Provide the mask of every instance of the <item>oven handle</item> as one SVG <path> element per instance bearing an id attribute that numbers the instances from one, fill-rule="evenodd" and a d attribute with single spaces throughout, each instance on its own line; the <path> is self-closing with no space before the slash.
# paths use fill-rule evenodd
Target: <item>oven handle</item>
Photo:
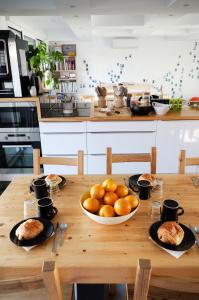
<path id="1" fill-rule="evenodd" d="M 12 148 L 21 147 L 32 148 L 32 146 L 30 145 L 2 145 L 2 148 Z"/>
<path id="2" fill-rule="evenodd" d="M 25 134 L 7 134 L 7 137 L 25 137 L 27 135 Z"/>

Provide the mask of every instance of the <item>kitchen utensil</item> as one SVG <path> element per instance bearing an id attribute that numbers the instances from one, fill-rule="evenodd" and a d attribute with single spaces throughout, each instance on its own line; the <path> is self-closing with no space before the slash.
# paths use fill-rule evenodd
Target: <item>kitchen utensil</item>
<path id="1" fill-rule="evenodd" d="M 152 105 L 157 115 L 163 115 L 167 114 L 167 112 L 171 109 L 171 105 L 170 104 L 166 104 L 154 102 L 153 101 Z"/>
<path id="2" fill-rule="evenodd" d="M 199 234 L 199 226 L 195 226 L 194 229 L 197 234 Z"/>
<path id="3" fill-rule="evenodd" d="M 59 245 L 62 246 L 63 242 L 63 234 L 66 229 L 67 229 L 68 225 L 65 223 L 61 223 L 60 226 L 60 234 Z"/>
<path id="4" fill-rule="evenodd" d="M 56 239 L 59 228 L 59 222 L 56 223 L 55 233 L 53 237 L 52 250 L 53 253 L 56 253 Z"/>
<path id="5" fill-rule="evenodd" d="M 196 241 L 196 244 L 199 248 L 199 239 L 195 231 L 194 227 L 190 224 L 189 223 L 189 227 L 192 232 L 194 236 Z"/>
<path id="6" fill-rule="evenodd" d="M 139 103 L 135 104 L 137 103 L 132 103 L 131 107 L 130 107 L 132 114 L 139 115 L 148 115 L 151 111 L 151 105 L 146 105 L 148 106 L 140 105 Z"/>

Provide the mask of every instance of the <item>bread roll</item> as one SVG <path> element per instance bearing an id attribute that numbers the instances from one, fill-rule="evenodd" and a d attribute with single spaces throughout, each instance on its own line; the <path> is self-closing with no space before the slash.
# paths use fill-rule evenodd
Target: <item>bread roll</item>
<path id="1" fill-rule="evenodd" d="M 158 236 L 159 239 L 164 243 L 177 246 L 180 245 L 184 237 L 184 231 L 181 227 L 180 225 L 173 221 L 169 221 L 162 224 L 159 228 L 157 232 Z"/>
<path id="2" fill-rule="evenodd" d="M 35 238 L 38 235 L 42 232 L 44 228 L 43 224 L 39 221 L 34 219 L 30 219 L 20 224 L 21 225 L 17 228 L 16 233 L 15 233 L 19 240 L 27 240 Z"/>
<path id="3" fill-rule="evenodd" d="M 156 184 L 156 179 L 153 175 L 149 174 L 142 174 L 138 179 L 138 181 L 143 180 L 149 181 L 151 186 L 153 186 L 153 188 Z"/>
<path id="4" fill-rule="evenodd" d="M 49 185 L 53 182 L 57 182 L 55 183 L 58 184 L 62 181 L 61 177 L 55 174 L 49 174 L 45 179 L 48 185 Z"/>

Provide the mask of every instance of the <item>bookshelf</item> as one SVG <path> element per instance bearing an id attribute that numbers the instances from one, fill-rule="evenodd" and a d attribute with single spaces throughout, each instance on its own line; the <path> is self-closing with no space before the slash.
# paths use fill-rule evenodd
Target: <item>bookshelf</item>
<path id="1" fill-rule="evenodd" d="M 76 45 L 74 44 L 63 44 L 59 45 L 55 45 L 53 50 L 61 52 L 63 55 L 63 62 L 59 63 L 56 63 L 56 71 L 58 75 L 59 81 L 59 86 L 57 91 L 58 93 L 69 94 L 73 94 L 73 95 L 77 93 L 77 81 L 76 60 Z"/>

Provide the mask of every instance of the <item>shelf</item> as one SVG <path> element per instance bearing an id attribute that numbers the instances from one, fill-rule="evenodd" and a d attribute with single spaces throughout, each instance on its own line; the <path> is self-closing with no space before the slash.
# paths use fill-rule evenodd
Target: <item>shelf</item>
<path id="1" fill-rule="evenodd" d="M 75 82 L 77 81 L 76 77 L 75 79 L 69 79 L 63 78 L 59 78 L 59 81 L 67 81 L 72 82 L 70 81 Z"/>
<path id="2" fill-rule="evenodd" d="M 76 70 L 56 70 L 56 72 L 76 72 Z"/>
<path id="3" fill-rule="evenodd" d="M 77 92 L 61 92 L 57 91 L 58 94 L 77 94 Z"/>

